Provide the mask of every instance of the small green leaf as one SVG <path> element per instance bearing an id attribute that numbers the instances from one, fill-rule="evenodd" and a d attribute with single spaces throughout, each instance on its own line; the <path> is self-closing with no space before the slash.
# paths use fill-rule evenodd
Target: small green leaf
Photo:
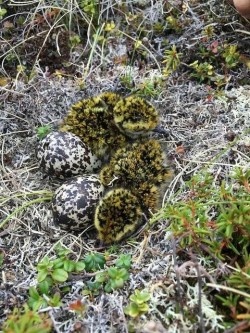
<path id="1" fill-rule="evenodd" d="M 59 269 L 54 270 L 51 275 L 54 280 L 60 282 L 65 282 L 68 278 L 68 273 L 64 270 L 59 268 Z"/>
<path id="2" fill-rule="evenodd" d="M 111 288 L 114 289 L 122 288 L 124 285 L 125 281 L 121 278 L 118 279 L 112 280 L 111 279 L 110 284 Z"/>
<path id="3" fill-rule="evenodd" d="M 233 230 L 233 225 L 231 224 L 229 224 L 226 226 L 225 235 L 227 238 L 231 238 Z"/>
<path id="4" fill-rule="evenodd" d="M 52 261 L 53 265 L 53 269 L 63 268 L 64 264 L 64 260 L 66 259 L 63 258 L 58 258 Z"/>
<path id="5" fill-rule="evenodd" d="M 114 288 L 113 289 L 110 283 L 111 282 L 108 282 L 104 287 L 105 292 L 110 293 L 112 292 Z"/>
<path id="6" fill-rule="evenodd" d="M 138 302 L 137 305 L 140 311 L 140 313 L 146 313 L 149 309 L 149 308 L 148 304 L 144 303 L 143 303 L 139 305 L 138 306 Z"/>
<path id="7" fill-rule="evenodd" d="M 76 262 L 75 265 L 75 271 L 79 272 L 84 270 L 86 265 L 85 264 L 83 261 L 78 261 L 80 262 Z"/>
<path id="8" fill-rule="evenodd" d="M 72 251 L 66 248 L 60 244 L 57 244 L 54 249 L 58 256 L 61 257 L 65 257 L 69 254 L 73 252 Z"/>
<path id="9" fill-rule="evenodd" d="M 29 295 L 32 299 L 37 300 L 41 297 L 40 296 L 38 292 L 35 287 L 30 287 L 29 290 Z"/>
<path id="10" fill-rule="evenodd" d="M 105 282 L 107 279 L 107 272 L 100 272 L 96 274 L 95 279 L 96 282 L 101 283 Z"/>
<path id="11" fill-rule="evenodd" d="M 87 272 L 92 271 L 96 271 L 100 269 L 103 269 L 106 262 L 105 258 L 104 256 L 97 253 L 96 254 L 92 253 L 92 254 L 87 255 L 84 260 L 86 266 L 86 270 Z"/>
<path id="12" fill-rule="evenodd" d="M 0 19 L 2 19 L 7 12 L 7 10 L 3 8 L 0 7 Z"/>
<path id="13" fill-rule="evenodd" d="M 50 298 L 49 303 L 49 305 L 53 307 L 57 307 L 62 305 L 60 294 L 60 293 L 57 292 L 57 294 L 56 292 L 52 298 Z"/>
<path id="14" fill-rule="evenodd" d="M 108 270 L 108 275 L 113 279 L 119 278 L 121 277 L 125 279 L 128 277 L 128 273 L 126 269 L 124 268 L 119 269 L 119 268 L 114 267 L 110 267 Z"/>
<path id="15" fill-rule="evenodd" d="M 37 286 L 40 293 L 41 294 L 49 295 L 47 294 L 49 294 L 49 290 L 50 288 L 53 284 L 53 279 L 52 281 L 51 277 L 47 276 L 44 280 L 37 284 L 39 285 Z"/>
<path id="16" fill-rule="evenodd" d="M 116 278 L 118 274 L 118 269 L 114 267 L 110 267 L 108 270 L 108 275 L 109 275 L 111 279 L 116 279 Z"/>
<path id="17" fill-rule="evenodd" d="M 48 304 L 45 299 L 40 296 L 38 300 L 34 300 L 33 298 L 29 298 L 28 301 L 28 303 L 29 307 L 36 311 L 47 306 Z"/>
<path id="18" fill-rule="evenodd" d="M 131 255 L 129 254 L 125 255 L 127 254 L 121 254 L 118 259 L 117 259 L 115 264 L 116 266 L 116 267 L 128 269 L 131 267 Z"/>
<path id="19" fill-rule="evenodd" d="M 48 275 L 48 271 L 45 269 L 41 270 L 39 270 L 37 278 L 37 280 L 39 283 L 43 281 L 47 276 Z"/>
<path id="20" fill-rule="evenodd" d="M 64 270 L 68 272 L 71 272 L 75 270 L 75 263 L 71 260 L 67 259 L 69 260 L 65 260 L 63 266 Z"/>
<path id="21" fill-rule="evenodd" d="M 135 303 L 130 303 L 132 304 L 128 304 L 130 305 L 126 307 L 125 306 L 124 313 L 132 317 L 133 318 L 135 318 L 139 316 L 140 312 L 137 304 Z"/>
<path id="22" fill-rule="evenodd" d="M 90 281 L 88 281 L 87 284 L 88 288 L 92 293 L 96 295 L 98 294 L 100 289 L 102 285 L 101 283 L 94 281 L 96 282 Z"/>
<path id="23" fill-rule="evenodd" d="M 110 284 L 112 289 L 115 289 L 123 287 L 125 281 L 128 280 L 129 276 L 129 275 L 126 269 L 124 268 L 119 269 L 115 267 L 110 267 L 107 272 L 110 278 Z"/>
<path id="24" fill-rule="evenodd" d="M 37 135 L 39 140 L 42 140 L 45 136 L 51 132 L 51 130 L 52 130 L 50 125 L 44 125 L 46 126 L 42 126 L 38 128 L 37 129 Z"/>
<path id="25" fill-rule="evenodd" d="M 50 260 L 48 256 L 46 256 L 38 263 L 37 267 L 41 267 L 46 266 L 50 263 Z"/>

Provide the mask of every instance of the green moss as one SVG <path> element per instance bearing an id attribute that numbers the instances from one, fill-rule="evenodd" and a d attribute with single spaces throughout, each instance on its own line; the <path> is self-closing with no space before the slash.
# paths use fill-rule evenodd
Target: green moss
<path id="1" fill-rule="evenodd" d="M 95 226 L 98 232 L 98 238 L 106 244 L 117 242 L 129 236 L 141 225 L 142 221 L 142 212 L 138 198 L 134 195 L 128 190 L 123 188 L 119 188 L 109 191 L 104 197 L 97 206 L 95 214 Z"/>
<path id="2" fill-rule="evenodd" d="M 114 108 L 114 120 L 117 126 L 121 132 L 133 138 L 146 134 L 157 126 L 159 119 L 158 114 L 155 108 L 148 102 L 140 97 L 130 96 L 117 102 Z"/>
<path id="3" fill-rule="evenodd" d="M 80 137 L 93 151 L 93 152 L 99 156 L 103 156 L 107 151 L 111 151 L 115 147 L 123 146 L 127 140 L 125 136 L 118 130 L 113 121 L 113 108 L 114 106 L 120 98 L 117 94 L 108 92 L 91 98 L 82 100 L 72 105 L 69 113 L 65 119 L 63 124 L 60 130 L 71 132 Z"/>

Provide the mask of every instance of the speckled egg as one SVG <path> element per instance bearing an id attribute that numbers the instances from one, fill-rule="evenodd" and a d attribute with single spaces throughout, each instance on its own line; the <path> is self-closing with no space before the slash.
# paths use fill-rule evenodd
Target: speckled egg
<path id="1" fill-rule="evenodd" d="M 54 224 L 67 231 L 82 230 L 94 224 L 94 214 L 96 206 L 102 197 L 104 192 L 104 188 L 97 176 L 93 175 L 85 175 L 72 178 L 66 182 L 56 190 L 52 202 L 52 209 Z"/>
<path id="2" fill-rule="evenodd" d="M 37 156 L 40 168 L 47 174 L 62 179 L 76 175 L 95 172 L 101 167 L 101 161 L 92 152 L 90 148 L 75 135 L 69 132 L 60 132 L 58 131 L 49 133 L 44 139 L 40 141 L 37 151 Z"/>

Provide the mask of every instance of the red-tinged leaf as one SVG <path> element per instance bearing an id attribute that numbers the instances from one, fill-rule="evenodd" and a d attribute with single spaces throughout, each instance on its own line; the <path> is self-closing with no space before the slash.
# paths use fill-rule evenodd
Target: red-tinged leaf
<path id="1" fill-rule="evenodd" d="M 69 304 L 69 309 L 77 312 L 84 312 L 86 309 L 86 305 L 83 303 L 82 302 L 79 298 L 78 300 L 77 300 L 74 302 Z"/>

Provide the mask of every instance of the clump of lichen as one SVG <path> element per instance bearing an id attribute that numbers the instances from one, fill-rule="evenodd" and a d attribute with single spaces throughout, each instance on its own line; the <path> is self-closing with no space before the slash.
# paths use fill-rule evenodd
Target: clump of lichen
<path id="1" fill-rule="evenodd" d="M 133 233 L 142 223 L 142 217 L 143 215 L 139 199 L 128 190 L 123 188 L 118 188 L 108 192 L 104 197 L 99 203 L 96 209 L 95 216 L 95 226 L 98 232 L 98 236 L 100 240 L 106 244 L 109 244 L 113 242 L 117 242 L 127 237 Z"/>
<path id="2" fill-rule="evenodd" d="M 156 110 L 149 102 L 140 97 L 130 96 L 119 100 L 116 104 L 113 111 L 114 115 L 114 119 L 115 123 L 121 132 L 132 138 L 136 138 L 139 136 L 144 135 L 156 128 L 158 124 L 159 120 L 158 112 Z"/>
<path id="3" fill-rule="evenodd" d="M 68 115 L 64 120 L 64 122 L 60 130 L 72 132 L 83 140 L 83 142 L 91 148 L 96 155 L 102 156 L 116 147 L 122 146 L 126 143 L 127 139 L 119 130 L 115 125 L 113 119 L 113 108 L 120 99 L 120 96 L 114 93 L 107 92 L 100 95 L 87 99 L 82 100 L 72 105 Z"/>

